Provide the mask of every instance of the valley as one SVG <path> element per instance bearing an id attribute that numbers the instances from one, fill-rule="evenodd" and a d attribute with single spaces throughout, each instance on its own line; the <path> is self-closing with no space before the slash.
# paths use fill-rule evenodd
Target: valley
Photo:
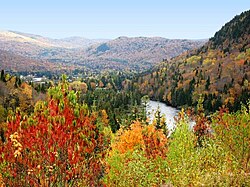
<path id="1" fill-rule="evenodd" d="M 75 70 L 86 71 L 96 73 L 107 71 L 128 71 L 141 72 L 152 67 L 164 59 L 169 59 L 178 55 L 185 51 L 202 46 L 207 40 L 173 40 L 157 37 L 148 38 L 146 37 L 136 37 L 132 38 L 126 37 L 119 37 L 113 40 L 97 39 L 94 40 L 77 37 L 73 37 L 62 39 L 52 39 L 36 35 L 29 34 L 11 31 L 0 32 L 0 50 L 4 53 L 12 54 L 17 57 L 12 61 L 2 58 L 2 62 L 0 68 L 10 71 L 17 72 L 24 71 L 21 67 L 26 66 L 28 72 L 41 71 L 49 69 L 52 72 L 69 72 Z M 32 67 L 30 64 L 22 64 L 22 58 L 33 59 Z M 20 58 L 20 68 L 19 68 L 13 64 L 19 63 L 17 56 Z M 64 71 L 68 68 L 71 68 L 67 71 Z"/>
<path id="2" fill-rule="evenodd" d="M 250 180 L 250 9 L 236 16 L 228 22 L 209 39 L 169 39 L 161 37 L 131 37 L 121 36 L 114 39 L 89 39 L 81 37 L 71 37 L 56 39 L 15 31 L 0 31 L 0 187 L 9 186 L 87 186 L 94 187 L 161 186 L 249 186 Z"/>

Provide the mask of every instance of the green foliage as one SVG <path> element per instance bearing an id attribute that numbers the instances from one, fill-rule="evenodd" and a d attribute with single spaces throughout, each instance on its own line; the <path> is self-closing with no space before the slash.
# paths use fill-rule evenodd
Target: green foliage
<path id="1" fill-rule="evenodd" d="M 206 90 L 208 90 L 211 83 L 210 80 L 210 76 L 208 76 L 205 87 Z"/>
<path id="2" fill-rule="evenodd" d="M 110 125 L 112 129 L 113 132 L 116 132 L 120 127 L 121 126 L 129 126 L 133 120 L 140 119 L 144 119 L 146 118 L 145 107 L 141 105 L 141 96 L 138 92 L 126 91 L 117 92 L 113 89 L 103 89 L 99 88 L 92 91 L 90 90 L 85 94 L 81 95 L 81 102 L 83 102 L 91 106 L 94 106 L 94 108 L 92 107 L 92 111 L 95 108 L 95 110 L 102 110 L 102 109 L 106 110 L 110 121 Z"/>
<path id="3" fill-rule="evenodd" d="M 177 186 L 187 186 L 188 184 L 192 184 L 196 179 L 198 172 L 193 173 L 194 170 L 198 169 L 197 166 L 198 163 L 197 156 L 194 144 L 195 138 L 194 134 L 190 131 L 190 129 L 188 125 L 185 121 L 181 121 L 174 132 L 171 136 L 171 139 L 169 147 L 169 152 L 167 156 L 169 165 L 169 171 L 173 184 Z"/>
<path id="4" fill-rule="evenodd" d="M 192 131 L 190 131 L 190 128 L 187 122 L 181 121 L 178 125 L 175 131 L 172 135 L 167 159 L 168 161 L 168 172 L 169 179 L 174 186 L 239 186 L 249 183 L 250 177 L 242 177 L 242 170 L 238 166 L 238 162 L 231 161 L 234 155 L 229 151 L 220 143 L 219 143 L 217 138 L 205 139 L 203 143 L 203 147 L 195 147 L 196 138 Z M 224 144 L 229 145 L 227 141 L 223 140 Z"/>
<path id="5" fill-rule="evenodd" d="M 245 59 L 245 55 L 247 55 L 243 52 L 239 54 L 236 58 L 236 60 L 240 60 Z"/>
<path id="6" fill-rule="evenodd" d="M 110 165 L 110 169 L 107 175 L 104 180 L 107 186 L 125 186 L 123 187 L 132 186 L 139 186 L 144 187 L 153 186 L 157 186 L 161 184 L 165 184 L 166 174 L 166 169 L 167 163 L 162 158 L 152 159 L 145 157 L 143 151 L 134 151 L 133 153 L 129 152 L 123 155 L 116 153 L 111 157 L 107 160 Z"/>
<path id="7" fill-rule="evenodd" d="M 214 124 L 217 124 L 214 127 L 216 138 L 218 142 L 224 149 L 225 150 L 231 153 L 234 157 L 233 156 L 233 161 L 239 164 L 239 166 L 241 169 L 246 171 L 250 171 L 250 132 L 250 103 L 248 103 L 248 106 L 242 106 L 242 110 L 235 113 L 228 114 L 230 113 L 223 113 L 223 111 L 219 111 L 221 112 L 216 116 Z"/>
<path id="8" fill-rule="evenodd" d="M 136 149 L 123 154 L 120 153 L 117 148 L 113 147 L 112 152 L 107 159 L 109 166 L 104 180 L 107 186 L 157 186 L 162 185 L 185 186 L 248 186 L 250 179 L 249 173 L 250 169 L 249 158 L 249 145 L 250 141 L 249 132 L 249 108 L 244 106 L 240 112 L 229 114 L 224 111 L 214 114 L 214 119 L 212 124 L 214 132 L 202 140 L 202 147 L 197 145 L 197 139 L 196 135 L 191 128 L 188 120 L 183 113 L 182 118 L 178 123 L 174 132 L 170 135 L 168 145 L 168 151 L 165 158 L 161 157 L 154 159 L 145 156 L 143 149 Z M 199 106 L 200 117 L 205 117 L 203 107 Z M 201 96 L 199 103 L 200 106 L 203 101 Z"/>
<path id="9" fill-rule="evenodd" d="M 6 112 L 5 108 L 1 105 L 0 106 L 0 123 L 4 122 L 5 121 L 7 112 Z"/>
<path id="10" fill-rule="evenodd" d="M 239 42 L 240 40 L 238 39 L 241 37 L 245 37 L 245 35 L 249 35 L 250 29 L 249 24 L 250 26 L 250 12 L 249 10 L 244 12 L 239 15 L 235 16 L 232 20 L 223 26 L 221 30 L 215 33 L 214 37 L 213 37 L 209 40 L 213 43 L 213 47 L 215 48 L 222 47 L 224 48 L 224 50 L 229 46 L 235 42 Z M 246 39 L 245 41 L 241 41 L 243 43 L 247 43 Z M 224 45 L 223 47 L 224 41 L 228 45 Z M 228 44 L 228 40 L 231 43 L 229 44 Z"/>
<path id="11" fill-rule="evenodd" d="M 6 81 L 5 78 L 5 74 L 4 70 L 1 70 L 0 79 L 1 81 L 5 82 Z"/>

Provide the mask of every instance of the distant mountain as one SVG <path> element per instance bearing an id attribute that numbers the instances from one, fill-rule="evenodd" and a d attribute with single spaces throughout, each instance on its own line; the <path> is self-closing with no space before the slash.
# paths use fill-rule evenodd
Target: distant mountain
<path id="1" fill-rule="evenodd" d="M 0 50 L 0 69 L 4 69 L 4 70 L 16 72 L 19 71 L 48 71 L 48 68 L 53 66 L 48 62 L 44 62 L 40 60 L 31 59 L 29 58 L 18 55 L 16 55 L 10 52 L 6 51 Z"/>
<path id="2" fill-rule="evenodd" d="M 70 71 L 72 71 L 79 68 L 79 67 L 72 65 L 60 63 L 55 64 L 51 62 L 44 60 L 39 60 L 14 54 L 13 53 L 8 51 L 0 50 L 0 69 L 6 70 L 6 71 L 15 73 L 18 72 L 53 72 L 64 73 Z"/>
<path id="3" fill-rule="evenodd" d="M 172 40 L 156 37 L 151 38 L 141 37 L 127 38 L 129 37 L 120 37 L 114 40 L 92 40 L 79 37 L 73 37 L 62 39 L 52 39 L 36 35 L 12 31 L 2 31 L 0 34 L 0 50 L 8 51 L 14 54 L 38 60 L 48 61 L 56 65 L 57 63 L 61 64 L 72 65 L 72 68 L 76 66 L 81 69 L 81 67 L 90 71 L 94 71 L 96 72 L 108 70 L 130 70 L 143 71 L 150 68 L 161 61 L 164 58 L 171 58 L 185 51 L 196 48 L 205 43 L 205 40 Z"/>
<path id="4" fill-rule="evenodd" d="M 101 43 L 109 41 L 108 39 L 89 39 L 81 37 L 67 37 L 69 38 L 57 39 L 53 39 L 53 42 L 56 46 L 56 44 L 62 46 L 60 47 L 69 48 L 84 48 L 92 45 Z"/>
<path id="5" fill-rule="evenodd" d="M 53 48 L 70 48 L 68 49 L 75 48 L 84 48 L 94 44 L 96 44 L 108 41 L 107 39 L 89 39 L 81 37 L 73 37 L 58 39 L 52 39 L 47 37 L 43 37 L 43 36 L 25 33 L 14 31 L 1 31 L 0 34 L 0 41 L 3 42 L 12 42 L 23 43 L 23 44 L 27 43 L 31 45 L 36 45 L 36 46 Z"/>
<path id="6" fill-rule="evenodd" d="M 232 110 L 239 109 L 240 105 L 240 102 L 246 102 L 250 97 L 250 11 L 246 11 L 233 19 L 224 26 L 203 46 L 195 50 L 190 51 L 175 58 L 170 61 L 163 63 L 152 71 L 143 76 L 140 76 L 134 83 L 142 93 L 147 94 L 154 99 L 163 101 L 171 105 L 176 106 L 188 105 L 189 106 L 196 105 L 201 94 L 204 98 L 204 107 L 209 111 L 213 111 L 224 105 L 228 107 Z"/>
<path id="7" fill-rule="evenodd" d="M 148 69 L 155 65 L 156 63 L 162 61 L 164 57 L 165 59 L 169 59 L 178 55 L 185 51 L 199 47 L 206 41 L 202 40 L 178 40 L 155 37 L 147 38 L 149 37 L 120 37 L 118 38 L 98 45 L 94 45 L 87 49 L 87 54 L 88 58 L 97 59 L 97 60 L 106 62 L 106 64 L 111 63 L 116 63 L 122 65 L 127 65 L 136 69 L 145 70 L 145 68 Z"/>

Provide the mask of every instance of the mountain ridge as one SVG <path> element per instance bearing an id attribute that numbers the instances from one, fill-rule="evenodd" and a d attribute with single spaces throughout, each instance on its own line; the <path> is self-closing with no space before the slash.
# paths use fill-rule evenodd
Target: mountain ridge
<path id="1" fill-rule="evenodd" d="M 108 70 L 117 70 L 122 71 L 127 70 L 138 71 L 142 71 L 150 68 L 160 61 L 164 58 L 171 58 L 178 55 L 187 50 L 201 46 L 206 41 L 195 40 L 169 39 L 158 37 L 126 37 L 122 36 L 112 40 L 90 40 L 77 37 L 74 37 L 62 39 L 52 39 L 32 34 L 23 33 L 15 31 L 2 31 L 0 34 L 0 49 L 3 50 L 8 51 L 14 54 L 38 60 L 48 61 L 54 64 L 63 64 L 75 66 L 79 68 L 86 68 L 90 71 L 94 71 L 98 72 Z"/>
<path id="2" fill-rule="evenodd" d="M 5 40 L 9 41 L 8 40 L 16 41 L 13 39 L 19 38 L 24 40 L 19 41 L 22 42 L 26 42 L 33 41 L 35 45 L 36 44 L 43 46 L 44 44 L 46 47 L 50 47 L 69 48 L 83 48 L 90 45 L 103 42 L 108 41 L 108 39 L 90 39 L 82 37 L 76 36 L 69 37 L 60 39 L 55 39 L 34 34 L 29 33 L 25 33 L 17 31 L 13 31 L 9 30 L 10 31 L 0 31 L 0 36 L 1 40 L 7 39 Z"/>

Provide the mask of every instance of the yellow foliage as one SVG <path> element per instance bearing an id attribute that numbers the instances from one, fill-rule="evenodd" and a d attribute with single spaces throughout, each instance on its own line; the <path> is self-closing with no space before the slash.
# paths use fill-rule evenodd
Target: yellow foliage
<path id="1" fill-rule="evenodd" d="M 209 58 L 214 58 L 212 57 L 216 56 L 215 51 L 213 50 L 209 50 L 207 56 Z"/>
<path id="2" fill-rule="evenodd" d="M 201 59 L 201 56 L 199 56 L 193 55 L 195 56 L 191 56 L 191 57 L 187 59 L 187 63 L 190 64 L 194 64 L 198 63 Z"/>
<path id="3" fill-rule="evenodd" d="M 108 83 L 106 87 L 109 89 L 112 89 L 114 87 L 110 84 L 112 83 Z"/>
<path id="4" fill-rule="evenodd" d="M 246 56 L 249 57 L 250 57 L 250 48 L 246 49 Z"/>
<path id="5" fill-rule="evenodd" d="M 107 126 L 109 123 L 108 116 L 106 112 L 106 110 L 101 110 L 101 112 L 102 122 Z"/>
<path id="6" fill-rule="evenodd" d="M 216 58 L 211 58 L 213 59 L 207 58 L 205 60 L 204 58 L 203 64 L 206 65 L 210 64 L 214 65 L 216 62 Z"/>
<path id="7" fill-rule="evenodd" d="M 244 52 L 240 53 L 235 59 L 236 60 L 244 60 L 246 55 Z"/>
<path id="8" fill-rule="evenodd" d="M 26 97 L 27 95 L 30 100 L 32 97 L 32 87 L 26 83 L 22 83 L 21 85 L 22 91 L 22 93 L 26 95 Z"/>
<path id="9" fill-rule="evenodd" d="M 18 133 L 16 131 L 15 133 L 10 135 L 10 139 L 12 143 L 12 144 L 16 151 L 14 152 L 14 156 L 15 158 L 21 156 L 22 148 L 23 147 L 19 141 L 20 137 Z"/>
<path id="10" fill-rule="evenodd" d="M 224 102 L 226 105 L 230 103 L 231 104 L 233 105 L 235 100 L 234 97 L 227 97 Z"/>
<path id="11" fill-rule="evenodd" d="M 32 87 L 26 83 L 22 83 L 21 85 L 21 89 L 19 91 L 21 92 L 18 94 L 20 105 L 20 109 L 21 107 L 22 111 L 25 111 L 30 109 L 31 105 L 33 105 L 32 98 Z"/>

